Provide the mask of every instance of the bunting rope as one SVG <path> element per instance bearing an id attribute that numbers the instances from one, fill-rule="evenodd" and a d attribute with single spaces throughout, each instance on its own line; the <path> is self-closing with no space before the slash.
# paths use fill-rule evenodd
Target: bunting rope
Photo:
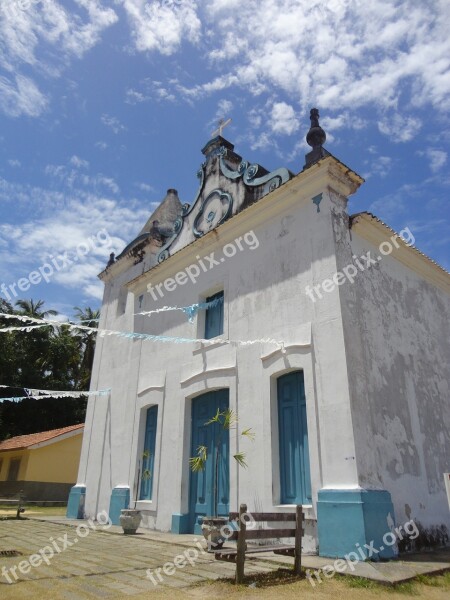
<path id="1" fill-rule="evenodd" d="M 196 303 L 188 306 L 182 307 L 175 306 L 173 307 L 167 306 L 157 309 L 150 311 L 146 311 L 137 313 L 133 316 L 150 316 L 150 315 L 168 311 L 181 311 L 185 313 L 188 317 L 189 322 L 192 323 L 195 316 L 200 310 L 206 310 L 210 308 L 213 308 L 218 305 L 223 303 L 223 297 L 221 298 L 217 298 L 209 302 L 200 303 Z"/>
<path id="2" fill-rule="evenodd" d="M 32 330 L 50 326 L 46 323 L 43 324 L 36 325 L 32 325 L 21 327 L 12 327 L 2 328 L 1 327 L 0 332 L 7 333 L 17 331 L 22 331 L 31 332 Z"/>
<path id="3" fill-rule="evenodd" d="M 20 396 L 0 398 L 0 403 L 6 400 L 13 401 L 18 401 L 24 399 L 35 399 L 58 398 L 64 398 L 68 397 L 77 398 L 85 396 L 91 396 L 98 395 L 103 396 L 110 393 L 111 389 L 109 388 L 103 390 L 89 391 L 54 391 L 48 390 L 32 389 L 15 385 L 16 386 L 8 385 L 0 385 L 0 388 L 6 388 L 23 389 L 27 392 L 27 396 Z"/>
<path id="4" fill-rule="evenodd" d="M 231 340 L 217 337 L 209 339 L 195 338 L 188 338 L 173 336 L 165 336 L 148 334 L 133 332 L 127 332 L 105 329 L 100 329 L 69 322 L 60 322 L 20 315 L 15 315 L 0 312 L 0 316 L 9 319 L 15 319 L 23 322 L 30 321 L 37 324 L 59 327 L 63 326 L 67 327 L 71 330 L 80 330 L 89 333 L 96 334 L 102 338 L 108 336 L 116 336 L 129 339 L 140 339 L 145 341 L 177 343 L 191 343 L 214 344 L 220 343 L 241 346 L 248 346 L 256 344 L 274 344 L 283 347 L 284 342 L 268 338 L 249 340 Z M 26 331 L 30 325 L 15 329 Z M 4 329 L 0 328 L 0 334 L 9 328 Z"/>

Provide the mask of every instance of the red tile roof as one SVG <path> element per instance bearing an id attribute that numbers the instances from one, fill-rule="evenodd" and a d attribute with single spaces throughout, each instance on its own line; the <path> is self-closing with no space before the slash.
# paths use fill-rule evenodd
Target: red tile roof
<path id="1" fill-rule="evenodd" d="M 3 451 L 17 449 L 24 449 L 36 444 L 51 440 L 67 433 L 84 428 L 84 423 L 66 427 L 43 432 L 14 437 L 6 440 L 0 443 L 0 452 Z"/>

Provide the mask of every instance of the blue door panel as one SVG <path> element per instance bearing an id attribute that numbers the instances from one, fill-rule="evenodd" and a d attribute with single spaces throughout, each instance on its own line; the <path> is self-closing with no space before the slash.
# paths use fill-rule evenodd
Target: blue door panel
<path id="1" fill-rule="evenodd" d="M 157 418 L 158 410 L 158 406 L 151 406 L 147 411 L 144 447 L 144 451 L 146 454 L 142 459 L 142 465 L 139 500 L 151 500 L 154 476 L 154 465 L 156 438 Z M 150 472 L 150 477 L 145 477 L 144 473 L 148 471 Z"/>
<path id="2" fill-rule="evenodd" d="M 211 425 L 204 424 L 217 414 L 217 410 L 223 411 L 228 408 L 229 402 L 228 389 L 209 392 L 192 400 L 192 433 L 191 456 L 196 456 L 200 445 L 208 448 L 206 468 L 202 471 L 190 474 L 190 530 L 195 533 L 200 533 L 201 517 L 206 516 L 211 516 L 213 512 L 214 498 L 213 500 L 214 471 L 216 458 L 214 449 L 221 432 L 221 426 L 217 424 Z M 229 510 L 229 432 L 223 432 L 221 446 L 222 451 L 219 462 L 218 479 L 218 516 L 228 516 Z"/>
<path id="3" fill-rule="evenodd" d="M 279 435 L 280 473 L 281 503 L 285 504 L 310 503 L 311 497 L 310 471 L 307 427 L 303 372 L 297 371 L 280 377 L 277 382 L 278 404 Z"/>

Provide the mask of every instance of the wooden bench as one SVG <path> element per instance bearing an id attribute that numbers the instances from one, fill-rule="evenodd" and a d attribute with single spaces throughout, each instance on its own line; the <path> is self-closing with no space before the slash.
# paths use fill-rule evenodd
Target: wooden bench
<path id="1" fill-rule="evenodd" d="M 238 521 L 238 530 L 233 532 L 227 539 L 237 541 L 237 549 L 231 549 L 215 550 L 215 560 L 232 562 L 236 563 L 236 583 L 242 583 L 244 578 L 244 572 L 245 558 L 247 554 L 254 554 L 267 552 L 294 557 L 294 574 L 301 576 L 301 545 L 303 532 L 303 509 L 301 505 L 296 505 L 296 513 L 248 513 L 255 523 L 274 522 L 285 522 L 291 525 L 281 529 L 267 528 L 262 528 L 247 530 L 247 523 L 244 517 L 247 513 L 247 504 L 241 504 L 239 513 L 229 513 L 230 522 Z M 289 538 L 294 537 L 296 542 L 292 545 L 278 545 L 257 547 L 248 549 L 246 540 L 254 540 L 280 538 Z"/>
<path id="2" fill-rule="evenodd" d="M 0 504 L 8 504 L 17 505 L 16 518 L 20 520 L 20 516 L 25 510 L 24 505 L 25 501 L 25 497 L 23 491 L 20 491 L 16 498 L 8 498 L 0 499 Z"/>

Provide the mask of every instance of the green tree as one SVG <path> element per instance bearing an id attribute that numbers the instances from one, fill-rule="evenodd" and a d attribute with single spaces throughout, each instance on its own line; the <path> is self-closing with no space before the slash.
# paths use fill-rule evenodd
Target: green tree
<path id="1" fill-rule="evenodd" d="M 78 384 L 81 389 L 88 389 L 90 381 L 91 373 L 95 350 L 95 337 L 91 332 L 80 330 L 78 336 L 80 343 L 81 360 L 79 369 Z M 98 327 L 98 321 L 100 317 L 100 311 L 87 307 L 83 309 L 74 306 L 75 312 L 75 317 L 85 326 L 96 328 Z"/>
<path id="2" fill-rule="evenodd" d="M 28 300 L 24 300 L 20 299 L 14 304 L 21 309 L 18 314 L 30 316 L 34 318 L 46 319 L 49 316 L 54 316 L 58 315 L 58 312 L 52 309 L 46 310 L 41 310 L 45 302 L 41 300 L 34 302 L 32 299 Z"/>
<path id="3" fill-rule="evenodd" d="M 82 331 L 72 330 L 60 323 L 24 332 L 19 331 L 0 334 L 0 383 L 9 387 L 0 389 L 0 397 L 27 396 L 27 389 L 72 390 L 82 391 L 88 390 L 95 347 L 95 336 Z M 13 436 L 36 432 L 83 422 L 85 417 L 87 398 L 69 398 L 27 399 L 17 402 L 8 401 L 0 402 L 0 440 Z M 0 299 L 0 312 L 43 319 L 58 315 L 57 311 L 46 308 L 43 300 L 17 300 L 15 309 L 10 303 Z M 82 310 L 76 306 L 75 315 L 85 326 L 98 327 L 99 311 L 88 308 Z M 27 324 L 21 321 L 0 319 L 0 327 L 23 326 Z"/>
<path id="4" fill-rule="evenodd" d="M 32 330 L 26 333 L 18 332 L 16 335 L 18 358 L 19 365 L 16 380 L 20 381 L 20 385 L 29 388 L 37 388 L 48 387 L 51 381 L 47 371 L 51 338 L 54 334 L 52 326 Z M 15 305 L 20 309 L 15 313 L 23 316 L 27 316 L 39 319 L 45 319 L 51 316 L 57 316 L 57 311 L 51 309 L 47 310 L 43 308 L 45 303 L 41 299 L 36 302 L 31 300 L 18 300 Z"/>

